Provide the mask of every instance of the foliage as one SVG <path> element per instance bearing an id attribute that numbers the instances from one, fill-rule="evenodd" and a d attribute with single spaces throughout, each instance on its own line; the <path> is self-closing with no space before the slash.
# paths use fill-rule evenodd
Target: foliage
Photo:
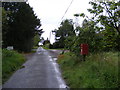
<path id="1" fill-rule="evenodd" d="M 48 37 L 46 41 L 45 39 L 43 43 L 43 48 L 48 49 L 49 49 L 50 45 L 50 40 L 49 42 Z"/>
<path id="2" fill-rule="evenodd" d="M 79 42 L 82 43 L 87 43 L 89 45 L 89 49 L 91 49 L 88 51 L 92 52 L 97 50 L 97 45 L 95 45 L 99 42 L 96 42 L 97 37 L 97 33 L 95 31 L 95 27 L 94 22 L 85 20 L 84 19 L 82 27 L 78 30 L 80 30 L 79 36 L 78 34 L 79 38 Z M 98 45 L 99 45 L 99 44 L 98 43 Z"/>
<path id="3" fill-rule="evenodd" d="M 11 76 L 13 72 L 14 72 L 21 67 L 21 66 L 25 61 L 25 59 L 23 55 L 15 51 L 11 51 L 4 49 L 2 51 L 2 77 L 3 83 Z"/>
<path id="4" fill-rule="evenodd" d="M 84 13 L 78 14 L 74 14 L 74 16 L 79 17 L 79 16 L 84 18 L 84 20 L 81 26 L 77 27 L 72 31 L 76 31 L 76 35 L 72 36 L 68 36 L 64 38 L 64 44 L 66 48 L 70 50 L 70 52 L 66 54 L 60 55 L 58 58 L 58 63 L 59 63 L 61 67 L 63 72 L 63 76 L 66 80 L 68 85 L 72 88 L 118 88 L 120 85 L 119 81 L 118 80 L 118 55 L 120 55 L 116 52 L 120 51 L 120 28 L 119 19 L 120 13 L 119 11 L 120 3 L 119 1 L 113 2 L 105 2 L 105 0 L 101 1 L 98 0 L 97 2 L 90 2 L 91 6 L 92 4 L 92 9 L 88 9 L 88 11 L 94 15 L 90 18 L 86 15 Z M 87 57 L 85 62 L 82 62 L 80 52 L 80 44 L 82 44 L 83 43 L 87 43 L 89 46 L 89 53 L 91 53 Z M 65 31 L 64 28 L 63 31 Z"/>
<path id="5" fill-rule="evenodd" d="M 119 1 L 113 2 L 97 1 L 99 2 L 88 2 L 92 5 L 92 9 L 88 9 L 88 10 L 92 15 L 93 13 L 96 18 L 97 16 L 97 20 L 101 22 L 102 25 L 107 26 L 105 25 L 115 28 L 118 33 L 120 33 L 118 29 L 119 19 L 120 12 L 119 11 L 120 2 Z M 107 14 L 104 14 L 105 13 Z"/>
<path id="6" fill-rule="evenodd" d="M 47 37 L 47 40 L 44 40 L 43 45 L 48 44 L 50 44 L 50 42 Z"/>
<path id="7" fill-rule="evenodd" d="M 104 43 L 103 44 L 104 46 L 103 47 L 104 51 L 118 51 L 119 50 L 119 46 L 118 48 L 119 44 L 118 39 L 120 39 L 120 37 L 118 37 L 117 33 L 116 33 L 114 28 L 106 27 L 106 29 L 102 31 L 102 33 L 104 36 L 104 38 L 102 39 Z"/>
<path id="8" fill-rule="evenodd" d="M 70 51 L 75 53 L 75 55 L 79 57 L 80 51 L 81 47 L 80 49 L 80 44 L 85 43 L 87 43 L 89 46 L 89 52 L 99 52 L 103 50 L 102 48 L 103 44 L 102 46 L 102 41 L 103 35 L 100 34 L 102 33 L 97 33 L 97 29 L 98 30 L 95 25 L 97 24 L 93 21 L 85 19 L 83 22 L 82 27 L 77 27 L 76 30 L 78 33 L 79 31 L 78 35 L 70 37 L 69 36 L 66 40 L 66 43 L 67 41 L 66 46 L 69 46 L 66 48 L 70 50 Z"/>
<path id="9" fill-rule="evenodd" d="M 62 22 L 61 21 L 61 25 L 58 29 L 57 31 L 56 29 L 56 36 L 55 34 L 56 38 L 56 41 L 55 46 L 59 48 L 64 48 L 66 42 L 64 41 L 68 38 L 66 37 L 70 37 L 71 35 L 71 37 L 75 35 L 75 32 L 73 26 L 73 21 L 70 19 L 71 20 L 67 19 L 65 20 Z"/>
<path id="10" fill-rule="evenodd" d="M 40 41 L 40 37 L 37 33 L 34 37 L 34 46 L 38 46 L 38 44 Z"/>
<path id="11" fill-rule="evenodd" d="M 1 30 L 0 32 L 2 34 L 0 35 L 5 36 L 6 32 L 6 29 L 8 29 L 7 18 L 7 14 L 9 13 L 5 11 L 3 7 L 2 9 L 2 17 L 1 15 L 2 19 L 2 27 L 1 26 L 0 28 L 2 28 L 2 32 Z M 6 37 L 2 37 L 3 40 L 7 39 L 6 38 Z M 4 44 L 4 41 L 2 41 L 0 43 L 3 42 L 1 45 Z"/>
<path id="12" fill-rule="evenodd" d="M 33 40 L 35 33 L 35 31 L 40 31 L 41 33 L 41 30 L 39 30 L 40 26 L 41 26 L 40 21 L 34 13 L 32 8 L 28 5 L 30 4 L 26 4 L 26 2 L 3 2 L 2 5 L 6 12 L 10 12 L 7 15 L 7 21 L 8 27 L 7 29 L 3 27 L 3 47 L 12 46 L 14 46 L 15 49 L 19 51 L 23 51 L 27 52 L 31 51 L 33 44 Z"/>
<path id="13" fill-rule="evenodd" d="M 88 16 L 83 13 L 79 14 L 74 14 L 74 16 L 79 17 L 79 16 L 85 18 L 82 24 L 82 26 L 76 27 L 73 31 L 77 32 L 76 33 L 76 35 L 72 36 L 71 35 L 66 37 L 62 40 L 62 44 L 65 40 L 64 45 L 65 47 L 71 51 L 75 53 L 76 56 L 79 56 L 80 50 L 80 44 L 85 43 L 87 43 L 89 46 L 89 52 L 95 53 L 94 52 L 111 51 L 119 51 L 120 49 L 120 44 L 119 39 L 120 41 L 119 26 L 119 15 L 120 17 L 119 9 L 118 7 L 120 6 L 118 1 L 114 2 L 96 1 L 98 2 L 90 2 L 91 6 L 92 4 L 92 9 L 88 9 L 88 10 L 92 15 L 93 13 L 93 17 L 89 18 Z M 65 31 L 64 28 L 63 31 Z"/>
<path id="14" fill-rule="evenodd" d="M 60 55 L 58 58 L 58 63 L 59 63 L 62 70 L 63 76 L 64 78 L 67 82 L 68 86 L 70 86 L 70 88 L 118 88 L 119 84 L 118 77 L 118 53 L 116 52 L 107 52 L 101 53 L 91 54 L 85 59 L 87 59 L 86 62 L 82 62 L 78 63 L 80 61 L 78 61 L 79 59 L 73 54 L 69 52 L 70 53 L 63 54 L 65 55 Z"/>
<path id="15" fill-rule="evenodd" d="M 104 31 L 102 32 L 104 32 L 103 36 L 104 34 L 103 40 L 105 44 L 105 46 L 106 48 L 104 49 L 108 48 L 108 50 L 113 49 L 118 50 L 116 49 L 120 50 L 119 44 L 120 44 L 118 41 L 119 40 L 120 40 L 119 34 L 120 36 L 120 30 L 119 28 L 120 24 L 119 26 L 120 22 L 119 24 L 120 17 L 119 19 L 120 15 L 120 11 L 119 9 L 120 5 L 120 1 L 112 2 L 99 1 L 97 2 L 88 2 L 92 5 L 92 9 L 88 9 L 88 11 L 92 14 L 93 14 L 92 20 L 93 18 L 94 22 L 99 23 L 102 25 L 103 25 Z"/>

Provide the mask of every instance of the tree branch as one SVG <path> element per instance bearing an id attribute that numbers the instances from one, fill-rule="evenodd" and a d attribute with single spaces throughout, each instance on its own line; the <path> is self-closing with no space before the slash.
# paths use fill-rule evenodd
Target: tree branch
<path id="1" fill-rule="evenodd" d="M 112 13 L 108 8 L 106 3 L 104 3 L 106 8 L 106 10 L 108 13 L 109 17 L 113 19 L 114 22 L 111 21 L 111 23 L 112 23 L 114 28 L 116 29 L 119 34 L 120 34 L 120 30 L 119 32 L 117 24 L 116 22 L 117 22 L 113 14 Z"/>

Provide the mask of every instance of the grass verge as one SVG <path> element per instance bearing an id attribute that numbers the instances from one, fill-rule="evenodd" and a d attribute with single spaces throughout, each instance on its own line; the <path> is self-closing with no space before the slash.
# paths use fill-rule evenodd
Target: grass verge
<path id="1" fill-rule="evenodd" d="M 120 86 L 120 82 L 118 80 L 118 53 L 108 52 L 94 54 L 90 54 L 90 55 L 86 57 L 86 61 L 82 62 L 78 60 L 81 60 L 79 59 L 72 53 L 68 52 L 63 55 L 60 55 L 58 58 L 58 63 L 59 63 L 62 70 L 62 74 L 64 79 L 65 79 L 67 83 L 70 88 L 118 88 Z"/>
<path id="2" fill-rule="evenodd" d="M 6 83 L 4 82 L 7 81 L 12 74 L 18 69 L 22 66 L 21 65 L 25 62 L 25 59 L 23 55 L 15 51 L 11 51 L 4 49 L 2 51 L 2 83 Z"/>
<path id="3" fill-rule="evenodd" d="M 2 86 L 2 49 L 0 47 L 0 86 Z"/>

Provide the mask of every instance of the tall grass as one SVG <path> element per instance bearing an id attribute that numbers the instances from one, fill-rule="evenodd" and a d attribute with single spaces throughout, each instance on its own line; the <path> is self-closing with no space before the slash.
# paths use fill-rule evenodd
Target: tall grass
<path id="1" fill-rule="evenodd" d="M 2 84 L 2 49 L 0 47 L 0 87 Z"/>
<path id="2" fill-rule="evenodd" d="M 118 80 L 118 53 L 108 52 L 103 52 L 105 53 L 90 54 L 90 55 L 86 57 L 86 61 L 82 62 L 77 60 L 79 59 L 72 54 L 71 56 L 71 53 L 67 53 L 64 55 L 58 57 L 58 63 L 59 63 L 63 73 L 63 76 L 67 83 L 70 88 L 117 88 L 120 84 Z"/>
<path id="3" fill-rule="evenodd" d="M 24 61 L 25 63 L 25 59 L 23 55 L 15 51 L 11 51 L 4 49 L 3 48 L 2 55 L 2 80 L 3 84 L 7 79 L 8 81 L 8 79 L 12 74 L 14 72 L 18 69 L 20 68 L 23 63 Z"/>

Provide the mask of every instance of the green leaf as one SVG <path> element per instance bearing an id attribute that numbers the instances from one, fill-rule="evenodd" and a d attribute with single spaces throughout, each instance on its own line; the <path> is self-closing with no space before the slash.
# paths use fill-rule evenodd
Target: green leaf
<path id="1" fill-rule="evenodd" d="M 85 14 L 83 13 L 80 14 L 81 17 L 85 17 Z"/>

